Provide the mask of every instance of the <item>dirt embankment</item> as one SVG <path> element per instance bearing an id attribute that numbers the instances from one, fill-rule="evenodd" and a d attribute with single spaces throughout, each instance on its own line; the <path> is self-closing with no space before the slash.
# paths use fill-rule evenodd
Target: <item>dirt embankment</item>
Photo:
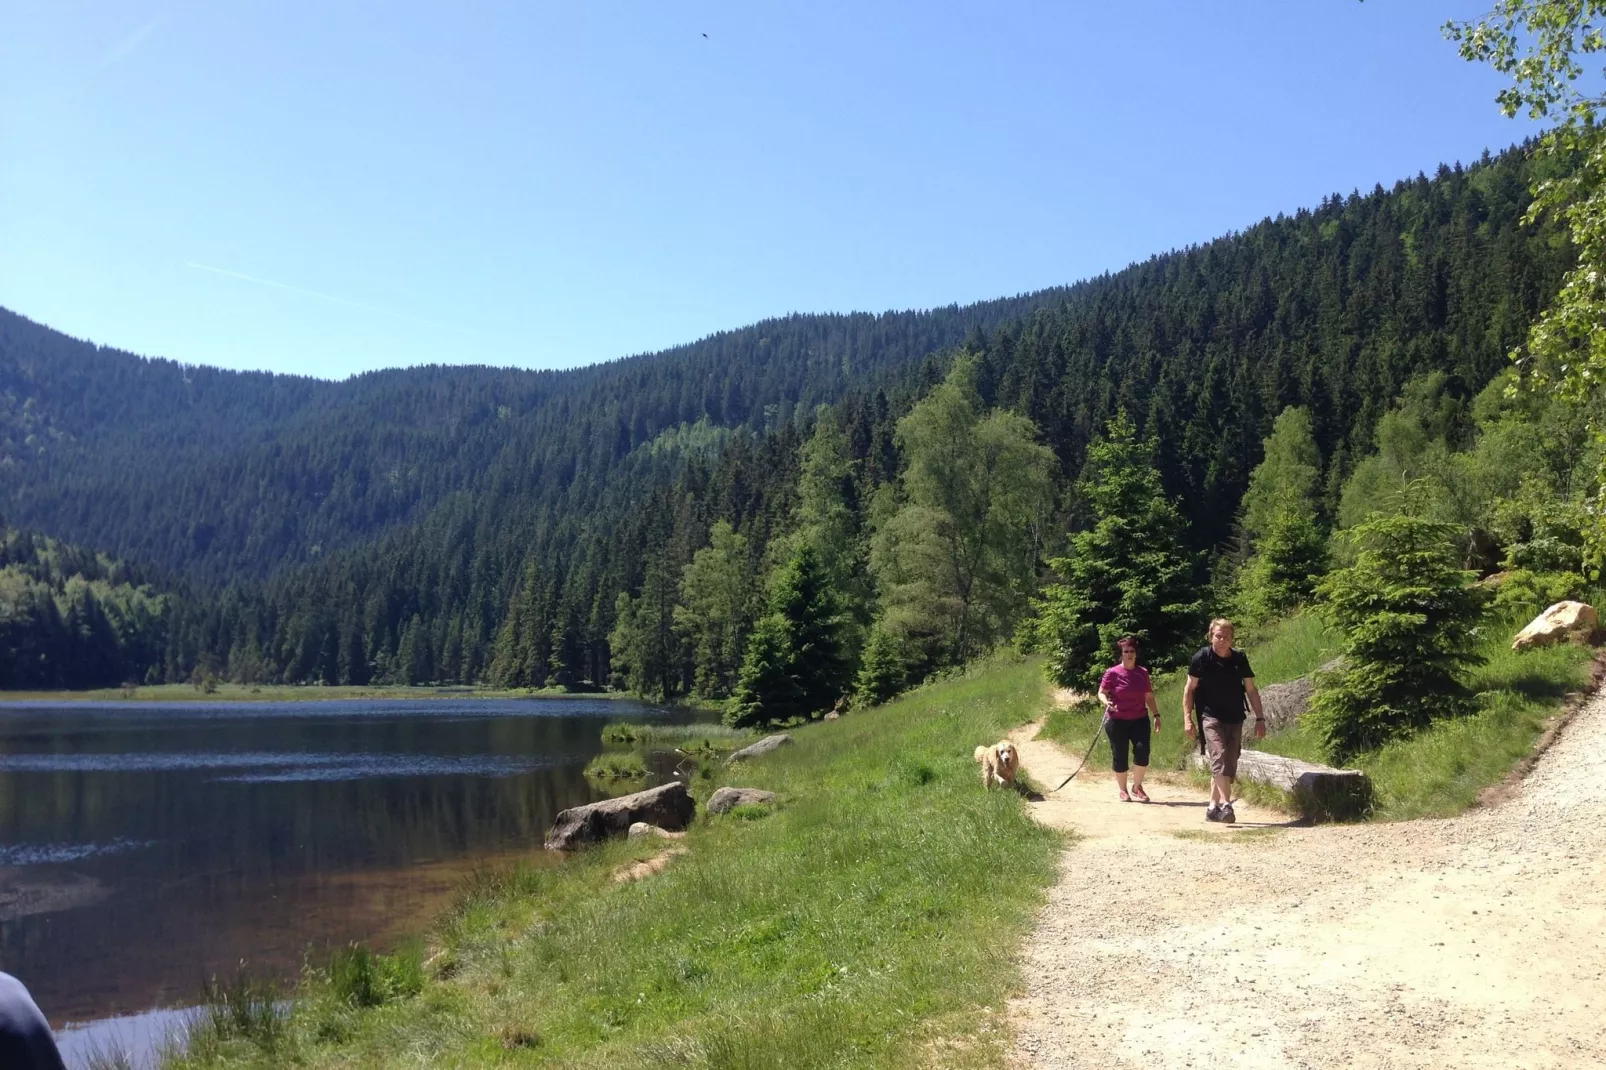
<path id="1" fill-rule="evenodd" d="M 1149 807 L 1118 803 L 1108 773 L 1078 776 L 1071 787 L 1033 806 L 1040 820 L 1082 833 L 1063 858 L 1061 878 L 1022 954 L 1028 992 L 1011 1006 L 1017 1066 L 1047 1068 L 1242 1067 L 1482 1068 L 1606 1066 L 1606 699 L 1598 695 L 1572 720 L 1525 780 L 1496 805 L 1453 820 L 1353 826 L 1285 827 L 1286 817 L 1237 808 L 1243 824 L 1231 830 L 1202 822 L 1204 795 L 1184 785 L 1161 785 Z M 1039 783 L 1056 784 L 1076 761 L 1051 743 L 1024 742 L 1023 763 Z"/>

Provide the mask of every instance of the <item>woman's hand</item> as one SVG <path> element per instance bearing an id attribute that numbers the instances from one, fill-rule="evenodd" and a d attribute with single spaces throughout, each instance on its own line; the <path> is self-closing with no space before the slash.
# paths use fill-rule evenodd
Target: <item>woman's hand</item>
<path id="1" fill-rule="evenodd" d="M 1161 717 L 1157 712 L 1153 716 L 1153 731 L 1155 735 L 1161 734 Z"/>

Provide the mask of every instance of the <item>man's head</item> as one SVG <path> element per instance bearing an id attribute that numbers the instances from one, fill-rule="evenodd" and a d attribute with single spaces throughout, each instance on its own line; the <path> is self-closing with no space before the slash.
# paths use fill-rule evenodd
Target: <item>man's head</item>
<path id="1" fill-rule="evenodd" d="M 1234 627 L 1231 621 L 1225 618 L 1216 618 L 1209 625 L 1209 639 L 1212 649 L 1220 656 L 1225 656 L 1231 651 L 1234 638 Z"/>

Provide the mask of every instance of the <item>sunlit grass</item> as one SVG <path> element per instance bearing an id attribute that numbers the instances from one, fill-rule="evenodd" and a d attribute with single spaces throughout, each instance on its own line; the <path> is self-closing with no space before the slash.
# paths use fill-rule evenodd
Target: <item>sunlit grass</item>
<path id="1" fill-rule="evenodd" d="M 700 798 L 725 783 L 776 790 L 783 801 L 760 820 L 701 817 L 683 843 L 691 849 L 658 876 L 632 884 L 614 883 L 613 869 L 661 849 L 655 841 L 616 841 L 566 860 L 476 875 L 436 929 L 420 992 L 367 1008 L 337 998 L 327 974 L 310 975 L 276 1048 L 211 1048 L 184 1066 L 422 1066 L 560 1065 L 567 1067 L 926 1067 L 939 1038 L 944 1066 L 1002 1066 L 1001 1007 L 1018 982 L 1010 954 L 1053 880 L 1060 835 L 1033 824 L 1017 794 L 981 790 L 971 751 L 1042 713 L 1048 696 L 1039 665 L 1017 661 L 925 687 L 885 706 L 793 730 L 796 745 L 696 784 Z"/>

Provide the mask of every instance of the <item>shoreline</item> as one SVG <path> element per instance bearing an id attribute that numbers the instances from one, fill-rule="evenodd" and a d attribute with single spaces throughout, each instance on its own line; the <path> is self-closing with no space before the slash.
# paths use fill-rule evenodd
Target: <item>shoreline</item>
<path id="1" fill-rule="evenodd" d="M 660 708 L 717 712 L 723 708 L 720 704 L 697 700 L 653 701 L 625 691 L 571 691 L 553 688 L 533 689 L 494 689 L 470 685 L 372 686 L 338 685 L 259 685 L 219 684 L 213 692 L 202 691 L 189 684 L 157 684 L 128 689 L 44 690 L 0 691 L 0 706 L 13 704 L 154 703 L 221 702 L 319 702 L 365 700 L 441 700 L 446 699 L 507 700 L 592 699 L 633 702 Z"/>

